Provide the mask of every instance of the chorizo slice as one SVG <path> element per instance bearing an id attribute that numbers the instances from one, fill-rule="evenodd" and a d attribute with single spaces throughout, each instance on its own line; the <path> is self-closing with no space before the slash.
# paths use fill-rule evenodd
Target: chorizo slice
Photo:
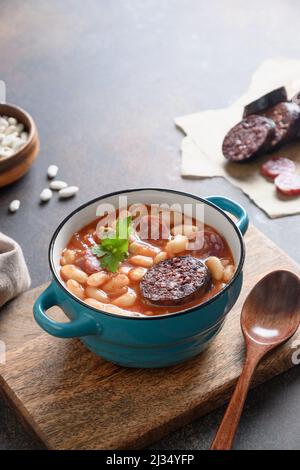
<path id="1" fill-rule="evenodd" d="M 284 173 L 286 174 L 281 174 L 276 177 L 274 183 L 275 181 L 276 188 L 279 193 L 289 196 L 295 196 L 300 195 L 300 175 L 299 175 L 295 173 Z"/>
<path id="2" fill-rule="evenodd" d="M 291 173 L 295 172 L 296 167 L 294 161 L 284 157 L 274 157 L 267 161 L 262 165 L 261 166 L 260 171 L 262 175 L 266 177 L 271 179 L 275 179 L 279 174 L 287 173 Z"/>
<path id="3" fill-rule="evenodd" d="M 252 114 L 259 114 L 263 112 L 281 102 L 287 101 L 287 93 L 285 87 L 280 87 L 264 95 L 259 98 L 248 104 L 244 107 L 243 118 L 244 118 Z"/>
<path id="4" fill-rule="evenodd" d="M 182 305 L 187 303 L 197 297 L 201 297 L 209 288 L 211 284 L 211 276 L 207 266 L 199 259 L 189 255 L 185 256 L 180 256 L 160 262 L 146 272 L 140 283 L 140 289 L 143 300 L 150 304 L 168 306 Z"/>
<path id="5" fill-rule="evenodd" d="M 87 250 L 83 252 L 81 256 L 76 259 L 75 264 L 81 268 L 84 272 L 90 275 L 100 271 L 101 267 L 98 258 L 92 254 L 90 250 Z"/>
<path id="6" fill-rule="evenodd" d="M 236 162 L 242 162 L 254 157 L 267 148 L 275 136 L 275 125 L 274 121 L 266 117 L 257 115 L 250 115 L 234 126 L 227 134 L 224 139 L 222 147 L 223 154 L 226 159 Z"/>

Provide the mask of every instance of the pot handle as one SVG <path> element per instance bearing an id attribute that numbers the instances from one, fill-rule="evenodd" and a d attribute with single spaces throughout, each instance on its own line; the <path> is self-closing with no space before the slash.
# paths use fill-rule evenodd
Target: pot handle
<path id="1" fill-rule="evenodd" d="M 69 338 L 85 336 L 99 334 L 102 329 L 100 324 L 91 316 L 85 315 L 69 322 L 59 322 L 50 318 L 45 311 L 56 305 L 59 306 L 53 286 L 53 281 L 48 287 L 38 298 L 35 303 L 33 308 L 34 318 L 41 328 L 51 335 L 62 338 Z"/>
<path id="2" fill-rule="evenodd" d="M 248 228 L 249 222 L 249 218 L 247 213 L 243 207 L 239 204 L 232 200 L 226 197 L 222 196 L 209 196 L 205 198 L 205 199 L 223 210 L 228 212 L 233 215 L 237 218 L 236 224 L 239 229 L 244 236 Z"/>

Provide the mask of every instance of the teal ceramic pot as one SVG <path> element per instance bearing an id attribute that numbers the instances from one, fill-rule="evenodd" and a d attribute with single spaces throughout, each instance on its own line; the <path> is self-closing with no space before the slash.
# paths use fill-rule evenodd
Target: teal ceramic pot
<path id="1" fill-rule="evenodd" d="M 178 191 L 157 189 L 135 189 L 110 194 L 100 197 L 80 207 L 72 213 L 59 225 L 52 238 L 49 249 L 49 262 L 54 279 L 46 290 L 39 296 L 34 306 L 34 317 L 38 324 L 49 334 L 62 338 L 71 338 L 78 337 L 91 351 L 108 360 L 126 367 L 151 368 L 170 366 L 187 360 L 202 352 L 221 330 L 226 316 L 236 302 L 241 290 L 243 278 L 242 273 L 245 255 L 243 236 L 248 226 L 248 217 L 244 209 L 237 203 L 222 196 L 215 196 L 204 198 Z M 170 314 L 151 317 L 138 317 L 114 314 L 97 310 L 78 299 L 67 290 L 59 275 L 59 260 L 61 252 L 74 232 L 96 218 L 96 209 L 100 203 L 118 205 L 119 196 L 127 196 L 129 206 L 134 203 L 153 204 L 197 204 L 203 213 L 202 221 L 212 226 L 225 237 L 231 249 L 237 269 L 233 278 L 221 292 L 198 306 Z M 54 306 L 60 306 L 70 321 L 65 323 L 58 322 L 47 316 L 47 310 Z M 237 218 L 236 224 L 226 213 L 227 211 Z"/>

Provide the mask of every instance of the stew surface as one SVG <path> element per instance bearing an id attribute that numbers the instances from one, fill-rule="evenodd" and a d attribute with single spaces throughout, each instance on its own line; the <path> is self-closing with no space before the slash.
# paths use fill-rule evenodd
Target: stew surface
<path id="1" fill-rule="evenodd" d="M 171 211 L 161 212 L 157 215 L 146 215 L 134 218 L 128 210 L 117 214 L 116 220 L 110 224 L 105 217 L 96 219 L 73 235 L 60 256 L 61 276 L 67 288 L 72 294 L 93 307 L 113 313 L 140 316 L 150 316 L 178 312 L 202 303 L 218 293 L 231 279 L 235 271 L 234 263 L 231 251 L 225 239 L 212 227 L 192 218 L 188 222 Z M 190 256 L 203 262 L 203 267 L 209 277 L 206 281 L 207 288 L 204 292 L 178 304 L 169 305 L 153 303 L 143 297 L 140 284 L 146 273 L 148 278 L 151 269 L 152 280 L 156 273 L 155 267 L 160 266 L 164 269 L 172 269 L 172 264 L 165 261 L 185 256 Z M 172 292 L 179 274 L 171 272 L 165 283 L 165 288 Z M 191 272 L 189 277 L 185 272 L 184 283 L 192 283 L 195 272 Z M 116 241 L 121 232 L 121 223 L 126 235 L 124 239 Z M 189 258 L 185 260 L 185 270 L 189 268 Z M 152 282 L 151 288 L 155 291 L 155 282 Z M 168 280 L 173 273 L 173 281 Z"/>

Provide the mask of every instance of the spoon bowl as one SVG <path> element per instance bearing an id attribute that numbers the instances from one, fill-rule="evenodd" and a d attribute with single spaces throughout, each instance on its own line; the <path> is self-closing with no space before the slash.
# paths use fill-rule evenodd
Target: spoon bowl
<path id="1" fill-rule="evenodd" d="M 298 277 L 289 271 L 279 270 L 268 274 L 258 282 L 249 294 L 243 306 L 241 318 L 241 325 L 244 336 L 247 343 L 251 341 L 257 346 L 264 346 L 271 349 L 291 337 L 298 328 L 300 321 L 300 282 Z"/>

